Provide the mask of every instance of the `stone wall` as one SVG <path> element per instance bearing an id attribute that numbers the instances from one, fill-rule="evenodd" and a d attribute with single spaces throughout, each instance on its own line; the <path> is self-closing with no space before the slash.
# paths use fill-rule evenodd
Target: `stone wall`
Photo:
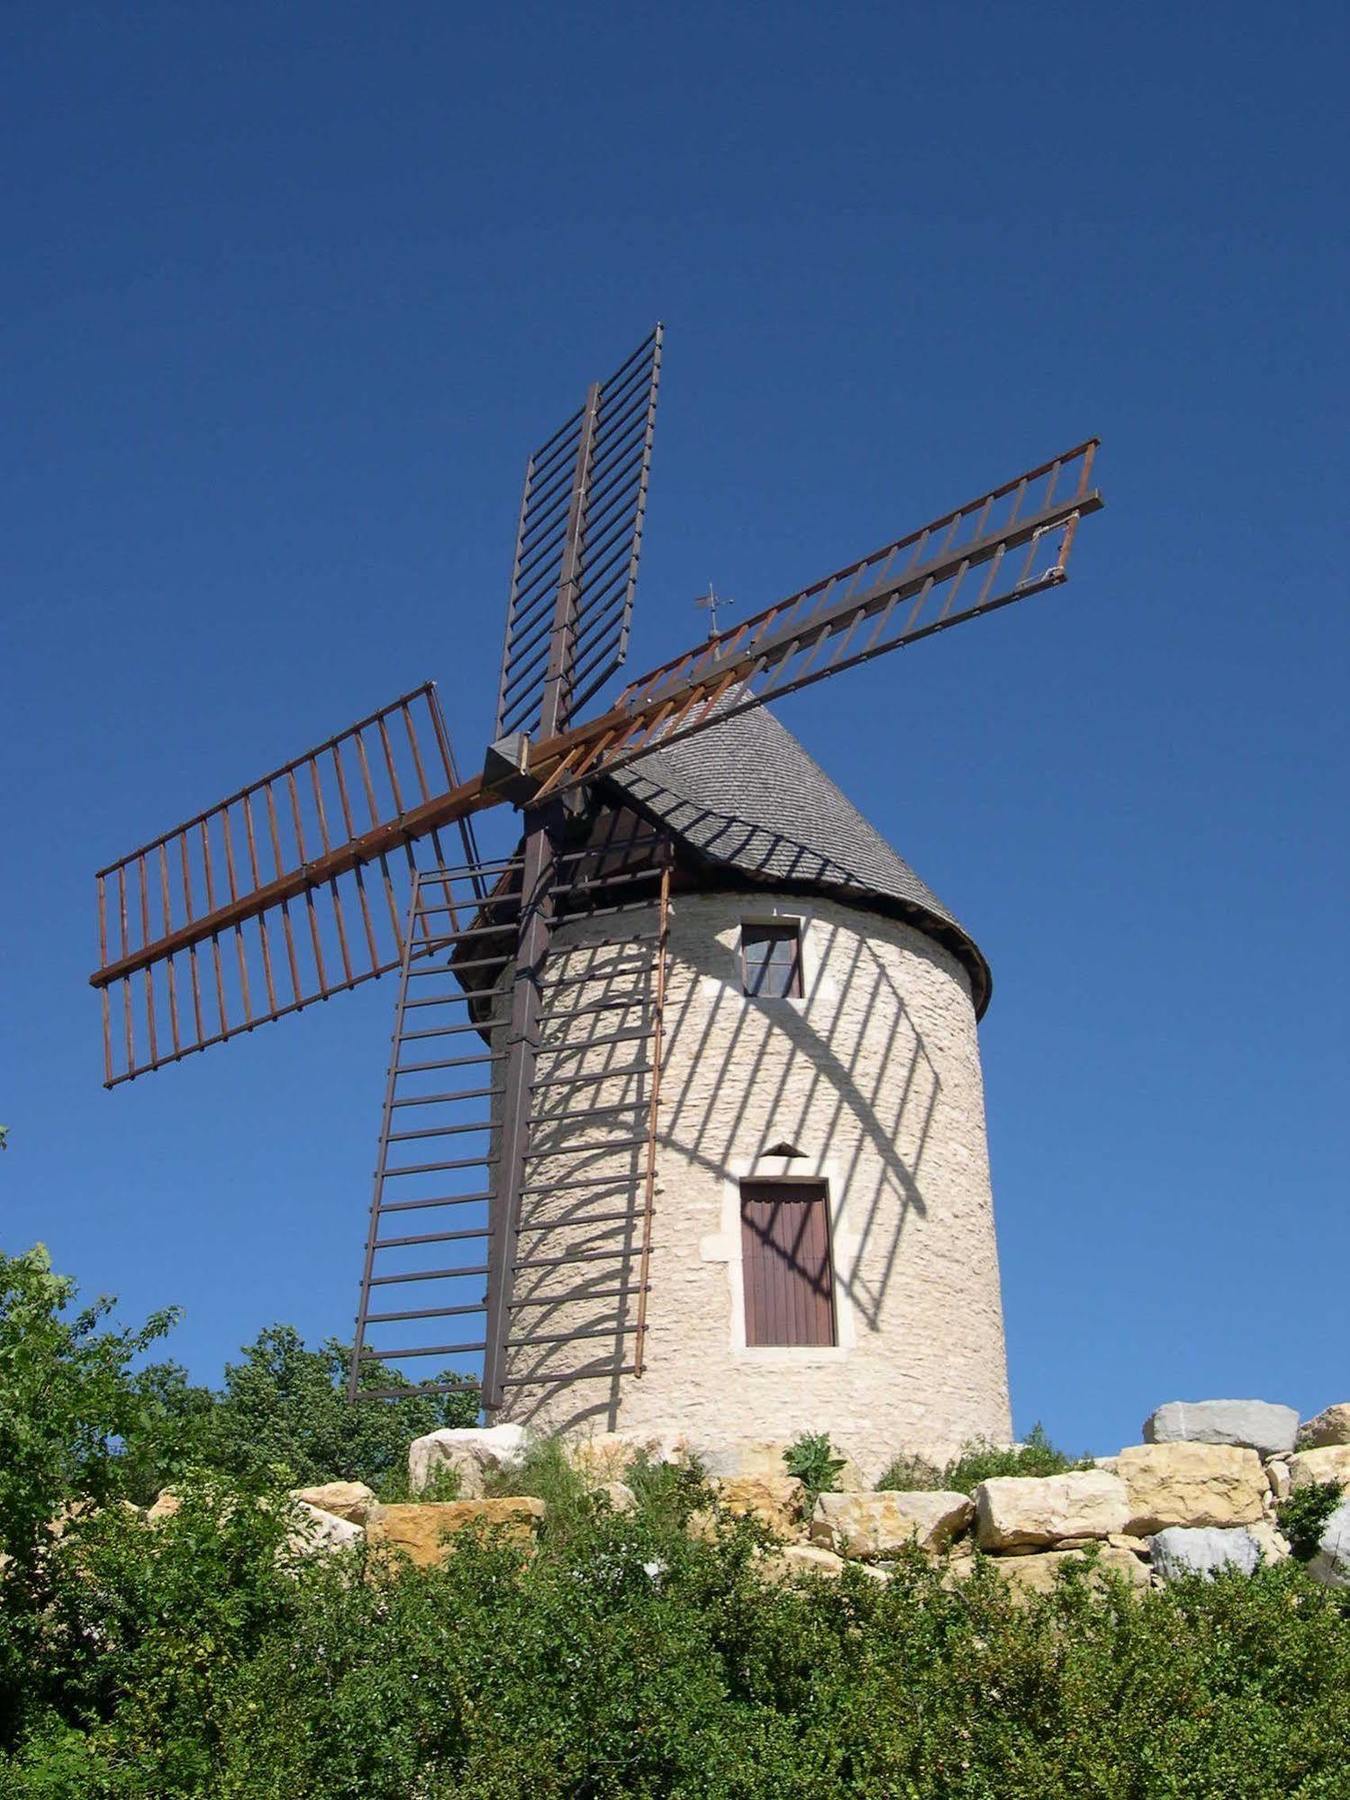
<path id="1" fill-rule="evenodd" d="M 1222 1568 L 1250 1572 L 1291 1555 L 1279 1521 L 1280 1504 L 1313 1482 L 1339 1484 L 1343 1498 L 1326 1519 L 1309 1572 L 1327 1585 L 1350 1586 L 1350 1404 L 1333 1407 L 1302 1425 L 1293 1409 L 1255 1401 L 1212 1401 L 1161 1407 L 1144 1425 L 1144 1441 L 1085 1467 L 1046 1476 L 1007 1475 L 985 1479 L 968 1494 L 945 1487 L 869 1490 L 856 1464 L 846 1459 L 833 1472 L 833 1490 L 812 1495 L 788 1469 L 791 1445 L 769 1440 L 724 1442 L 703 1462 L 709 1500 L 689 1523 L 695 1535 L 716 1531 L 720 1516 L 755 1517 L 779 1542 L 765 1552 L 765 1575 L 777 1580 L 808 1574 L 838 1575 L 852 1563 L 877 1580 L 886 1580 L 895 1561 L 914 1548 L 942 1561 L 952 1581 L 972 1575 L 978 1556 L 1021 1593 L 1047 1591 L 1076 1558 L 1095 1582 L 1110 1572 L 1136 1589 Z M 410 1450 L 410 1480 L 418 1490 L 449 1469 L 466 1495 L 482 1494 L 485 1477 L 508 1475 L 528 1454 L 530 1436 L 521 1427 L 446 1431 L 417 1440 Z M 675 1463 L 694 1460 L 687 1436 L 636 1431 L 576 1436 L 565 1441 L 577 1473 L 614 1507 L 625 1510 L 635 1499 L 623 1480 L 634 1457 Z M 471 1518 L 472 1499 L 426 1509 L 431 1528 Z M 316 1489 L 299 1496 L 321 1505 Z"/>
<path id="2" fill-rule="evenodd" d="M 553 1372 L 548 1352 L 516 1357 L 508 1372 L 518 1381 L 497 1417 L 545 1430 L 680 1431 L 695 1448 L 712 1451 L 768 1437 L 787 1438 L 828 1421 L 834 1440 L 873 1479 L 901 1447 L 941 1458 L 972 1436 L 1006 1441 L 1010 1427 L 1003 1330 L 977 1034 L 967 974 L 947 952 L 902 923 L 822 898 L 804 900 L 756 892 L 679 895 L 672 901 L 663 1080 L 645 1375 L 573 1384 L 528 1384 L 528 1374 Z M 748 1177 L 824 1179 L 830 1195 L 838 1344 L 821 1350 L 746 1348 L 743 1312 L 738 1181 Z M 802 920 L 804 999 L 763 1001 L 742 994 L 738 939 L 742 921 Z M 597 1251 L 633 1239 L 635 1221 L 589 1226 L 585 1208 L 559 1188 L 551 1253 Z M 550 975 L 587 974 L 577 993 L 611 998 L 617 984 L 574 926 L 566 929 Z M 592 1121 L 560 1120 L 547 1140 L 569 1154 L 537 1163 L 530 1178 L 541 1187 L 576 1173 L 576 1146 L 605 1135 Z M 616 1309 L 584 1296 L 547 1310 L 549 1330 L 593 1329 Z M 594 1084 L 594 1105 L 620 1105 L 635 1089 L 618 1079 Z M 616 1161 L 592 1154 L 587 1172 L 635 1175 L 631 1150 Z M 600 1278 L 579 1261 L 571 1286 L 599 1290 Z M 803 1153 L 789 1160 L 765 1152 L 784 1140 Z M 610 1346 L 616 1368 L 625 1345 Z"/>

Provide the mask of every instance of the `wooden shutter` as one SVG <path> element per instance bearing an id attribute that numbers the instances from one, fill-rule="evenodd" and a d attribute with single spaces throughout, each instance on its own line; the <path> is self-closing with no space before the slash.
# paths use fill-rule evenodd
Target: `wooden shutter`
<path id="1" fill-rule="evenodd" d="M 742 1249 L 747 1346 L 832 1345 L 836 1342 L 827 1194 L 824 1182 L 745 1182 L 741 1184 Z"/>

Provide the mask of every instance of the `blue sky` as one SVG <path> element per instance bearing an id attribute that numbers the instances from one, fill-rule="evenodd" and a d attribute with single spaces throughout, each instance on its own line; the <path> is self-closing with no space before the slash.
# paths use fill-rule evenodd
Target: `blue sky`
<path id="1" fill-rule="evenodd" d="M 657 662 L 700 633 L 690 598 L 711 580 L 749 610 L 1094 432 L 1109 508 L 1082 528 L 1069 587 L 787 701 L 781 716 L 976 934 L 996 974 L 983 1045 L 1016 1419 L 1078 1448 L 1115 1449 L 1161 1400 L 1252 1393 L 1310 1410 L 1345 1396 L 1346 1209 L 1346 462 L 1346 12 L 1340 7 L 773 6 L 74 6 L 51 1 L 5 11 L 0 127 L 6 170 L 3 729 L 5 840 L 0 1243 L 49 1242 L 56 1263 L 134 1318 L 167 1301 L 186 1307 L 173 1347 L 201 1379 L 272 1319 L 318 1336 L 350 1327 L 393 996 L 384 982 L 109 1095 L 100 1088 L 92 869 L 431 675 L 468 763 L 486 737 L 523 455 L 660 316 L 669 326 L 633 668 Z"/>

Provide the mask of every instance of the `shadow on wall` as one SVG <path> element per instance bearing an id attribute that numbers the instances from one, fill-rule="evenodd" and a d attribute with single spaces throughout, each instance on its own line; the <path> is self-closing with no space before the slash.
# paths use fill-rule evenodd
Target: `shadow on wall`
<path id="1" fill-rule="evenodd" d="M 658 1167 L 693 1163 L 720 1181 L 731 1158 L 750 1159 L 784 1137 L 834 1161 L 846 1196 L 853 1249 L 835 1277 L 862 1328 L 877 1331 L 911 1211 L 923 1216 L 922 1168 L 942 1087 L 935 1065 L 894 978 L 873 947 L 840 924 L 817 917 L 811 922 L 804 1007 L 741 994 L 736 952 L 710 935 L 681 937 L 670 967 L 664 1031 L 667 1065 L 658 1134 Z M 559 1088 L 566 1100 L 540 1106 L 532 1142 L 539 1160 L 522 1208 L 522 1271 L 514 1298 L 516 1319 L 529 1315 L 528 1343 L 513 1353 L 511 1376 L 520 1393 L 511 1415 L 524 1423 L 546 1411 L 551 1429 L 614 1428 L 631 1356 L 637 1303 L 656 956 L 633 941 L 586 947 L 583 937 L 558 946 L 559 968 L 578 1004 L 602 999 L 609 1010 L 561 1020 L 560 1053 L 583 1059 L 596 1111 L 581 1117 L 574 1088 Z M 945 971 L 951 966 L 945 953 L 916 936 L 906 949 Z M 547 1266 L 528 1246 L 548 1239 L 566 1252 Z M 657 1227 L 653 1304 L 660 1307 L 662 1246 Z M 634 934 L 650 928 L 653 915 L 632 920 Z M 749 887 L 744 902 L 751 911 L 763 894 Z M 870 912 L 858 908 L 856 930 L 867 930 Z M 758 1128 L 746 1118 L 752 1096 Z"/>

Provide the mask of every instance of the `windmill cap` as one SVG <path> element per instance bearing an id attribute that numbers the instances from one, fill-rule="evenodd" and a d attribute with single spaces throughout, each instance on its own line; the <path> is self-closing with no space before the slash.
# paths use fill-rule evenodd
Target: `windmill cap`
<path id="1" fill-rule="evenodd" d="M 719 720 L 690 737 L 646 754 L 625 769 L 604 776 L 601 785 L 669 830 L 680 848 L 719 871 L 746 877 L 756 885 L 825 894 L 901 918 L 949 951 L 967 971 L 977 1018 L 986 1011 L 993 981 L 988 964 L 971 935 L 817 764 L 791 732 L 763 705 Z"/>

